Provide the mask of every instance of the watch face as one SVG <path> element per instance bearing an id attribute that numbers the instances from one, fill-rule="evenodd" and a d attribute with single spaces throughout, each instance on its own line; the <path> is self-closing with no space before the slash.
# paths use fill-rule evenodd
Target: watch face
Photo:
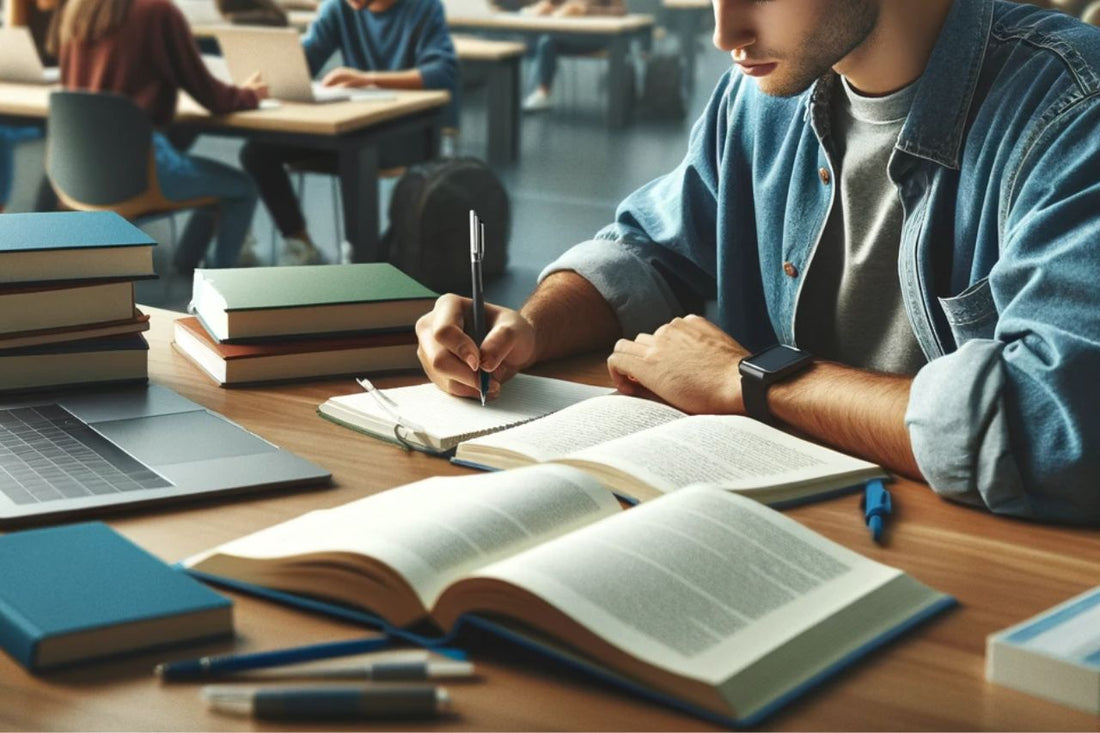
<path id="1" fill-rule="evenodd" d="M 809 359 L 810 355 L 804 352 L 782 345 L 776 345 L 751 356 L 750 363 L 763 373 L 768 374 L 779 372 L 789 367 Z"/>

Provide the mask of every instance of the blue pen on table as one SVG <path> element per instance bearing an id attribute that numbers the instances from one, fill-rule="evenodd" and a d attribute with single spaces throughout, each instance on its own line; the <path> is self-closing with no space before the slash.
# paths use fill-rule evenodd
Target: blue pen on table
<path id="1" fill-rule="evenodd" d="M 451 699 L 445 687 L 421 686 L 403 687 L 372 687 L 357 686 L 335 687 L 296 687 L 249 689 L 237 687 L 214 686 L 202 688 L 201 695 L 211 709 L 220 712 L 239 715 L 247 715 L 257 719 L 283 721 L 391 719 L 420 719 L 433 718 L 449 711 Z"/>
<path id="2" fill-rule="evenodd" d="M 472 336 L 479 348 L 485 336 L 486 319 L 482 275 L 482 262 L 484 255 L 484 226 L 475 211 L 470 209 L 470 246 L 473 312 L 473 331 Z M 490 374 L 483 369 L 479 371 L 479 389 L 481 404 L 485 405 L 489 387 Z"/>
<path id="3" fill-rule="evenodd" d="M 392 645 L 392 640 L 386 637 L 346 640 L 252 653 L 222 655 L 163 663 L 155 667 L 155 673 L 162 681 L 172 681 L 202 678 L 244 671 L 284 666 L 323 659 L 373 652 L 388 648 Z M 437 648 L 432 650 L 453 659 L 464 660 L 466 655 L 458 649 Z"/>
<path id="4" fill-rule="evenodd" d="M 884 531 L 886 518 L 892 511 L 892 501 L 890 493 L 885 487 L 881 479 L 873 479 L 866 482 L 862 505 L 865 521 L 869 528 L 873 542 L 880 542 Z"/>

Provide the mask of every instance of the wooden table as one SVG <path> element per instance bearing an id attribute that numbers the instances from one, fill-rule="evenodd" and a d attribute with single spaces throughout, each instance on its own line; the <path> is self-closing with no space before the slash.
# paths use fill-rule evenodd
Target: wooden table
<path id="1" fill-rule="evenodd" d="M 537 16 L 520 13 L 499 12 L 484 15 L 454 16 L 448 17 L 447 21 L 452 30 L 485 34 L 519 36 L 533 39 L 546 34 L 566 41 L 579 39 L 598 40 L 607 47 L 609 54 L 608 98 L 606 115 L 609 126 L 620 127 L 629 122 L 632 100 L 628 98 L 627 74 L 634 74 L 634 69 L 627 59 L 631 40 L 638 39 L 644 50 L 649 50 L 652 44 L 653 16 L 646 14 L 633 14 L 617 17 L 569 17 Z"/>
<path id="2" fill-rule="evenodd" d="M 1100 531 L 1047 526 L 999 518 L 940 500 L 923 485 L 902 480 L 894 492 L 895 508 L 885 547 L 871 544 L 854 495 L 788 510 L 789 515 L 822 534 L 872 558 L 902 568 L 928 584 L 958 597 L 960 606 L 881 649 L 768 720 L 765 727 L 778 730 L 1098 730 L 1100 719 L 984 682 L 984 637 L 1100 582 Z M 440 459 L 404 451 L 317 418 L 314 407 L 331 395 L 359 390 L 351 379 L 249 390 L 221 390 L 169 346 L 173 313 L 151 308 L 150 381 L 169 387 L 333 471 L 333 488 L 279 492 L 109 517 L 108 524 L 165 560 L 172 561 L 316 508 L 336 506 L 403 483 L 433 475 L 468 473 Z M 147 654 L 36 678 L 0 653 L 0 730 L 270 730 L 278 726 L 207 713 L 193 685 L 158 685 L 149 672 L 164 655 Z M 471 648 L 482 679 L 468 684 L 450 684 L 457 715 L 434 723 L 384 724 L 385 729 L 512 730 L 707 730 L 714 726 L 583 678 L 551 669 L 537 656 L 485 642 Z M 188 649 L 176 656 L 264 649 L 358 636 L 362 629 L 235 594 L 236 642 Z M 590 357 L 549 364 L 537 372 L 607 384 L 602 357 Z M 410 383 L 423 378 L 412 376 L 376 379 L 382 387 Z M 343 726 L 328 723 L 325 729 L 361 729 L 373 725 Z"/>
<path id="3" fill-rule="evenodd" d="M 281 102 L 278 107 L 218 116 L 212 115 L 187 96 L 182 95 L 174 124 L 204 133 L 248 138 L 276 144 L 286 144 L 337 153 L 339 163 L 338 173 L 342 188 L 346 238 L 353 245 L 356 261 L 375 261 L 379 259 L 378 148 L 395 137 L 410 134 L 423 135 L 423 150 L 426 160 L 438 154 L 442 111 L 451 96 L 445 91 L 399 91 L 394 99 L 340 102 L 314 105 Z M 48 97 L 53 88 L 39 85 L 0 83 L 0 121 L 43 124 L 48 115 Z"/>
<path id="4" fill-rule="evenodd" d="M 521 127 L 520 121 L 521 85 L 521 61 L 525 51 L 525 45 L 514 41 L 494 40 L 456 34 L 452 36 L 461 69 L 467 69 L 476 76 L 484 73 L 487 86 L 487 161 L 494 165 L 515 162 L 519 158 Z"/>
<path id="5" fill-rule="evenodd" d="M 487 161 L 494 165 L 511 163 L 518 159 L 520 129 L 520 63 L 526 47 L 521 43 L 464 36 L 454 36 L 453 40 L 460 67 L 469 67 L 472 71 L 484 73 L 488 86 L 487 141 Z M 194 36 L 202 42 L 209 53 L 218 53 L 216 35 L 219 25 L 194 25 L 191 30 Z M 302 32 L 306 31 L 316 17 L 316 11 L 290 10 L 287 14 L 289 24 Z"/>

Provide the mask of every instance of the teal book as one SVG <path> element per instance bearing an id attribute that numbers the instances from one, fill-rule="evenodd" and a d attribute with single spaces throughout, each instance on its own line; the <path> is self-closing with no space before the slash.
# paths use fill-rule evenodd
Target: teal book
<path id="1" fill-rule="evenodd" d="M 153 265 L 153 248 L 156 242 L 127 220 L 112 212 L 44 212 L 0 215 L 0 284 L 105 279 L 138 279 L 156 277 Z"/>
<path id="2" fill-rule="evenodd" d="M 65 526 L 24 531 L 0 536 L 0 647 L 29 670 L 39 672 L 79 662 L 156 647 L 232 634 L 232 605 L 227 599 L 146 552 L 102 523 L 83 523 Z"/>
<path id="3" fill-rule="evenodd" d="M 418 318 L 432 308 L 437 294 L 389 263 L 362 263 L 355 264 L 287 267 L 200 269 L 195 271 L 191 308 L 213 338 L 221 342 L 236 342 L 280 338 L 306 338 L 348 333 L 411 330 Z"/>

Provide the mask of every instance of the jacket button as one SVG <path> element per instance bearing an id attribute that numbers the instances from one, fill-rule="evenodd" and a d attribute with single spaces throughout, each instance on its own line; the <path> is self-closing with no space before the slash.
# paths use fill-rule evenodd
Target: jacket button
<path id="1" fill-rule="evenodd" d="M 786 275 L 793 278 L 798 275 L 798 269 L 790 262 L 788 261 L 783 263 L 783 269 Z"/>
<path id="2" fill-rule="evenodd" d="M 819 170 L 819 176 L 823 184 L 827 185 L 830 183 L 831 177 L 828 169 L 822 166 Z"/>

